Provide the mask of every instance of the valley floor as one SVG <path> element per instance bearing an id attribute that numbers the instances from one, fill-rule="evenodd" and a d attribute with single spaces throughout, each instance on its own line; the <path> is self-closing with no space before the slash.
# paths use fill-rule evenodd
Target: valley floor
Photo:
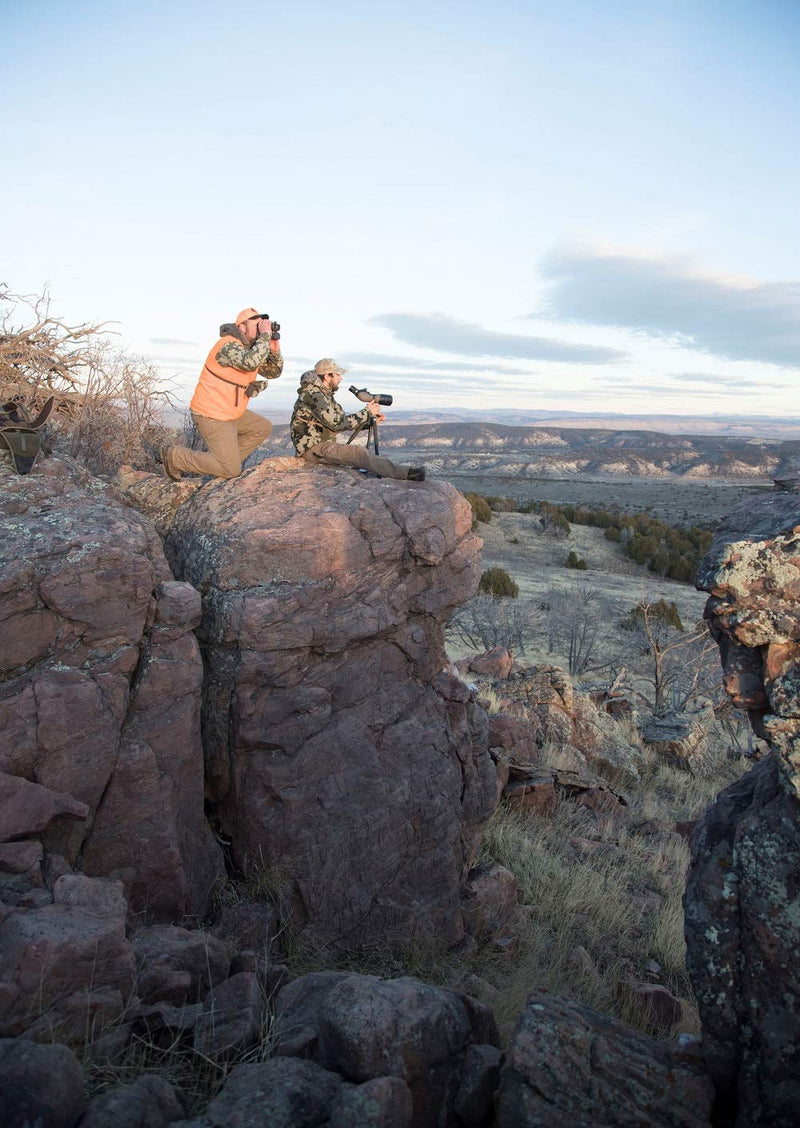
<path id="1" fill-rule="evenodd" d="M 745 498 L 759 493 L 772 492 L 772 482 L 763 480 L 614 477 L 524 478 L 517 476 L 453 474 L 445 469 L 433 471 L 434 475 L 443 477 L 463 492 L 473 492 L 485 495 L 508 496 L 518 500 L 534 499 L 559 504 L 570 504 L 609 508 L 617 506 L 626 512 L 635 513 L 647 512 L 658 519 L 671 524 L 698 524 L 708 528 L 716 524 Z"/>

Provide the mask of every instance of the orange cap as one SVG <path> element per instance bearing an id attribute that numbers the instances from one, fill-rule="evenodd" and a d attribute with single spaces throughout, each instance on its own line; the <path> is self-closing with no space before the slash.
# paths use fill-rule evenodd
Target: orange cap
<path id="1" fill-rule="evenodd" d="M 256 309 L 251 307 L 241 311 L 236 318 L 235 324 L 239 325 L 248 320 L 255 317 L 256 318 L 260 317 L 260 315 Z"/>

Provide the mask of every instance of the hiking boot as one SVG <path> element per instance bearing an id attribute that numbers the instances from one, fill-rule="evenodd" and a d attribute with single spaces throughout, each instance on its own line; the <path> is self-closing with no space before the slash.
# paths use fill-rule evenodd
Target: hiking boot
<path id="1" fill-rule="evenodd" d="M 425 481 L 426 477 L 426 471 L 424 466 L 419 467 L 410 467 L 407 476 L 407 480 L 418 482 Z"/>
<path id="2" fill-rule="evenodd" d="M 162 446 L 160 453 L 160 460 L 165 474 L 171 480 L 177 482 L 181 481 L 181 473 L 173 465 L 170 459 L 170 453 L 173 448 L 170 446 Z"/>

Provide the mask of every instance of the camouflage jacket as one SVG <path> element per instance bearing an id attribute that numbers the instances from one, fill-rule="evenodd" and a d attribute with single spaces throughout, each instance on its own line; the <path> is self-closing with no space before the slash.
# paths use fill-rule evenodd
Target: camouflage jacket
<path id="1" fill-rule="evenodd" d="M 366 407 L 357 413 L 347 414 L 334 398 L 333 392 L 327 390 L 319 378 L 298 387 L 298 396 L 293 409 L 290 427 L 291 440 L 298 454 L 302 454 L 320 442 L 334 440 L 339 432 L 354 429 L 360 424 L 367 421 L 370 413 Z"/>
<path id="2" fill-rule="evenodd" d="M 280 376 L 283 369 L 283 359 L 280 353 L 271 352 L 269 335 L 259 336 L 250 347 L 245 343 L 237 327 L 231 324 L 225 324 L 220 327 L 220 336 L 234 336 L 239 340 L 229 342 L 221 347 L 215 358 L 221 366 L 234 368 L 246 372 L 258 372 L 258 379 L 270 380 Z"/>

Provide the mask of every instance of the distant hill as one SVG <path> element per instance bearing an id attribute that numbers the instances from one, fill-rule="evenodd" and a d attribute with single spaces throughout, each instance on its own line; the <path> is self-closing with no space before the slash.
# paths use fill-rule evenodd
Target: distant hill
<path id="1" fill-rule="evenodd" d="M 408 410 L 392 408 L 388 410 L 393 425 L 402 426 L 477 423 L 499 424 L 509 428 L 539 428 L 598 429 L 606 431 L 646 431 L 672 435 L 715 435 L 745 438 L 800 440 L 800 418 L 782 418 L 751 416 L 723 416 L 627 415 L 619 413 L 592 413 L 513 409 L 503 410 L 477 410 L 456 408 L 445 410 Z M 253 409 L 267 415 L 274 423 L 283 424 L 289 422 L 290 410 L 284 407 L 274 407 L 263 397 L 253 404 Z M 178 425 L 188 409 L 178 404 L 166 412 L 168 425 Z M 340 399 L 347 410 L 358 410 L 358 402 L 343 394 Z"/>
<path id="2" fill-rule="evenodd" d="M 800 455 L 800 436 L 791 440 L 712 434 L 690 435 L 648 430 L 568 426 L 536 427 L 473 421 L 381 426 L 380 449 L 401 454 L 404 461 L 424 460 L 431 468 L 447 474 L 499 474 L 518 477 L 559 477 L 572 475 L 749 479 L 769 479 L 779 463 L 788 457 Z M 273 451 L 289 451 L 288 429 L 285 425 L 276 427 L 267 446 Z"/>

